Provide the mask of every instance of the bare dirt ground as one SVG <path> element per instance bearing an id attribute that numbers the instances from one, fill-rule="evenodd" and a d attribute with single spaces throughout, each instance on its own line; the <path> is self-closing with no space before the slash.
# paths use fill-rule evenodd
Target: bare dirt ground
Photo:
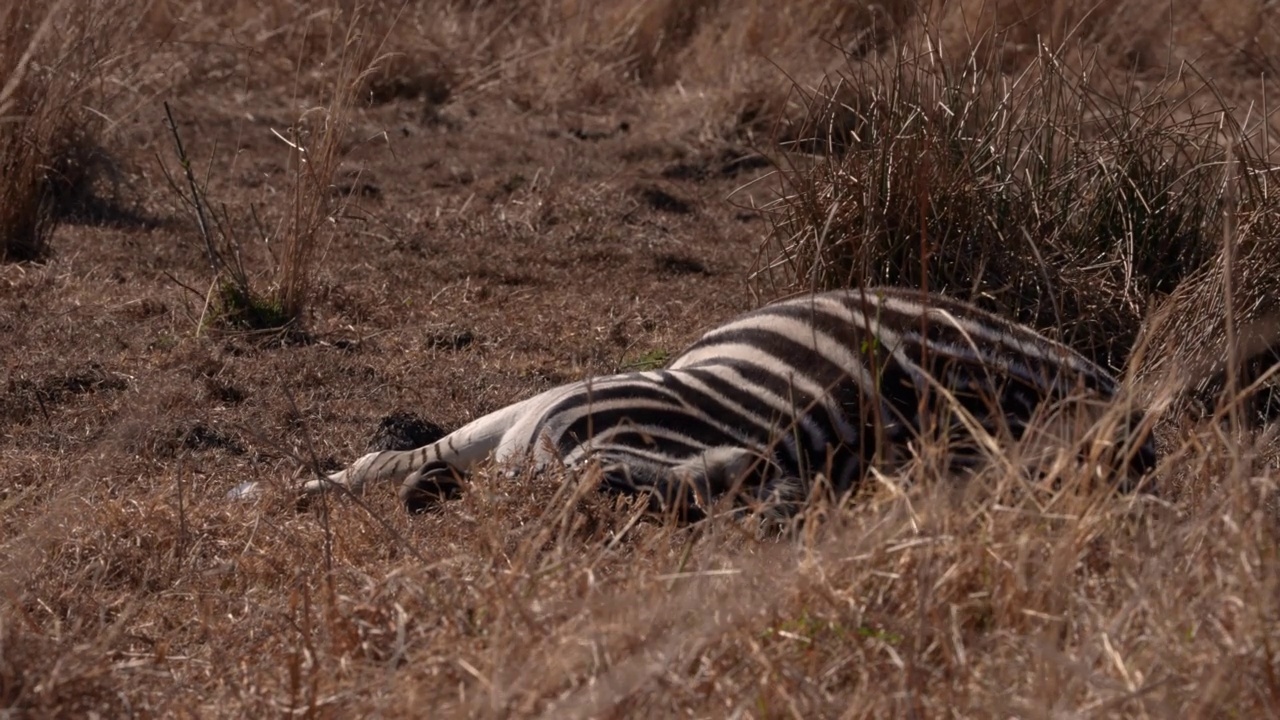
<path id="1" fill-rule="evenodd" d="M 317 585 L 326 567 L 363 566 L 351 579 L 360 584 L 386 573 L 348 555 L 373 552 L 379 565 L 416 547 L 414 565 L 482 553 L 444 539 L 476 521 L 458 508 L 422 522 L 405 519 L 390 490 L 369 495 L 370 511 L 334 510 L 331 532 L 291 507 L 291 482 L 312 451 L 330 469 L 365 452 L 380 419 L 399 409 L 449 428 L 553 385 L 662 357 L 713 323 L 752 305 L 745 280 L 766 229 L 746 189 L 735 206 L 725 197 L 764 174 L 765 162 L 745 143 L 680 134 L 642 102 L 620 102 L 590 113 L 522 110 L 490 92 L 434 106 L 411 90 L 359 112 L 340 179 L 355 190 L 324 257 L 303 341 L 199 329 L 209 283 L 208 263 L 190 214 L 164 180 L 159 160 L 177 166 L 158 102 L 136 111 L 113 158 L 124 171 L 124 211 L 104 223 L 66 223 L 54 239 L 55 258 L 46 264 L 6 266 L 0 284 L 4 378 L 0 463 L 5 467 L 3 536 L 8 543 L 4 593 L 28 598 L 6 624 L 4 704 L 37 712 L 243 715 L 282 711 L 298 701 L 327 713 L 367 712 L 370 707 L 288 679 L 312 660 L 281 661 L 277 622 L 293 625 L 299 605 L 346 603 L 341 655 L 360 651 L 364 613 L 380 635 L 388 606 L 347 581 Z M 188 152 L 206 166 L 211 196 L 231 207 L 271 209 L 285 175 L 283 144 L 271 131 L 287 129 L 297 113 L 286 76 L 247 91 L 240 77 L 171 99 Z M 473 663 L 421 661 L 452 695 Z M 262 505 L 227 503 L 227 490 L 250 479 L 273 488 Z M 263 523 L 293 539 L 259 547 Z M 463 633 L 487 611 L 458 608 Z M 245 629 L 233 657 L 218 647 Z M 420 708 L 413 692 L 393 705 Z M 248 578 L 262 572 L 273 577 L 267 588 Z M 462 577 L 451 592 L 474 592 Z"/>
<path id="2" fill-rule="evenodd" d="M 827 533 L 795 541 L 760 540 L 730 524 L 680 529 L 638 519 L 633 508 L 552 478 L 507 480 L 484 472 L 465 496 L 426 516 L 406 516 L 389 488 L 299 511 L 292 489 L 311 459 L 332 470 L 365 453 L 384 417 L 406 411 L 448 429 L 558 383 L 660 360 L 712 325 L 770 297 L 748 279 L 772 227 L 757 208 L 774 198 L 769 127 L 787 101 L 795 66 L 812 72 L 840 59 L 841 48 L 814 41 L 784 56 L 783 29 L 749 25 L 777 51 L 740 64 L 707 60 L 742 49 L 741 18 L 726 9 L 682 41 L 679 71 L 657 51 L 615 68 L 607 51 L 591 62 L 554 64 L 571 40 L 609 23 L 565 31 L 500 7 L 406 14 L 390 50 L 405 51 L 354 114 L 335 185 L 351 198 L 326 235 L 303 336 L 228 331 L 202 324 L 212 278 L 191 214 L 160 168 L 178 168 L 161 101 L 167 100 L 210 196 L 252 237 L 251 207 L 268 227 L 286 213 L 287 153 L 280 138 L 310 106 L 323 106 L 324 52 L 300 39 L 306 8 L 244 8 L 203 17 L 196 2 L 151 7 L 137 88 L 104 145 L 115 168 L 108 212 L 62 224 L 47 262 L 0 266 L 0 558 L 0 706 L 17 716 L 260 717 L 630 716 L 1219 716 L 1280 710 L 1280 621 L 1274 483 L 1267 472 L 1242 470 L 1231 453 L 1203 457 L 1191 474 L 1231 479 L 1240 489 L 1215 495 L 1201 482 L 1174 499 L 1085 495 L 1011 500 L 1003 479 L 909 492 L 876 482 L 862 510 L 830 520 Z M 873 16 L 905 38 L 909 7 L 841 18 L 855 25 Z M 230 503 L 227 491 L 245 481 L 264 483 L 262 498 Z M 786 31 L 805 37 L 819 22 L 787 16 Z M 662 33 L 683 22 L 675 4 L 664 4 Z M 268 246 L 248 246 L 253 267 L 268 267 Z"/>

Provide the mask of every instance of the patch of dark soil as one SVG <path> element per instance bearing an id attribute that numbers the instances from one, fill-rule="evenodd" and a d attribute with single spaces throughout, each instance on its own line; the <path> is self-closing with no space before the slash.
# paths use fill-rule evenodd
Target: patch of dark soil
<path id="1" fill-rule="evenodd" d="M 432 74 L 425 74 L 414 77 L 401 75 L 376 79 L 370 83 L 369 101 L 371 105 L 381 105 L 393 102 L 424 98 L 429 105 L 438 106 L 447 101 L 451 94 L 451 89 L 440 75 Z"/>
<path id="2" fill-rule="evenodd" d="M 196 423 L 188 427 L 180 429 L 176 433 L 178 440 L 177 446 L 183 449 L 195 451 L 216 450 L 225 450 L 238 456 L 244 453 L 244 448 L 233 436 L 203 423 Z"/>
<path id="3" fill-rule="evenodd" d="M 398 411 L 384 417 L 366 446 L 371 453 L 392 450 L 410 450 L 435 442 L 448 434 L 441 426 L 422 418 L 416 414 L 408 411 Z"/>
<path id="4" fill-rule="evenodd" d="M 343 352 L 358 352 L 364 345 L 358 340 L 354 339 L 340 338 L 327 343 L 332 347 Z"/>
<path id="5" fill-rule="evenodd" d="M 370 79 L 366 84 L 367 100 L 372 107 L 400 101 L 422 99 L 428 108 L 441 106 L 449 101 L 458 79 L 456 72 L 439 57 L 413 57 L 403 54 L 394 54 L 385 59 L 382 71 Z"/>
<path id="6" fill-rule="evenodd" d="M 362 169 L 351 169 L 340 173 L 332 187 L 332 194 L 338 197 L 359 197 L 369 199 L 378 199 L 382 194 L 381 187 L 371 173 Z"/>
<path id="7" fill-rule="evenodd" d="M 732 178 L 746 172 L 767 168 L 771 165 L 764 155 L 740 148 L 731 147 L 712 154 L 708 154 L 694 160 L 676 163 L 663 170 L 661 174 L 665 179 L 688 181 L 702 181 L 716 177 Z"/>
<path id="8" fill-rule="evenodd" d="M 568 131 L 569 135 L 579 140 L 588 141 L 596 141 L 608 139 L 614 137 L 619 134 L 630 132 L 630 123 L 623 121 L 614 126 L 605 128 L 595 127 L 579 126 L 572 128 Z"/>
<path id="9" fill-rule="evenodd" d="M 124 390 L 129 386 L 125 376 L 108 372 L 98 362 L 91 362 L 81 367 L 63 374 L 51 375 L 39 380 L 10 379 L 6 394 L 0 400 L 0 422 L 22 422 L 36 412 L 46 413 L 76 396 L 100 392 L 110 392 Z"/>
<path id="10" fill-rule="evenodd" d="M 667 167 L 661 172 L 661 176 L 666 179 L 675 180 L 690 180 L 694 181 L 706 179 L 710 174 L 709 170 L 705 164 L 700 162 L 680 162 Z"/>
<path id="11" fill-rule="evenodd" d="M 657 186 L 642 186 L 637 191 L 640 197 L 649 207 L 657 211 L 675 214 L 691 214 L 694 210 L 693 205 L 688 201 L 678 197 L 667 191 Z"/>
<path id="12" fill-rule="evenodd" d="M 396 235 L 389 248 L 393 251 L 409 254 L 419 257 L 427 257 L 433 253 L 435 249 L 422 233 L 415 233 L 410 235 Z"/>
<path id="13" fill-rule="evenodd" d="M 211 377 L 205 377 L 204 389 L 206 397 L 215 402 L 226 404 L 238 404 L 248 397 L 244 391 L 233 385 L 217 378 Z"/>
<path id="14" fill-rule="evenodd" d="M 169 459 L 188 452 L 222 451 L 229 455 L 238 456 L 245 454 L 245 448 L 234 435 L 201 421 L 180 422 L 174 425 L 156 427 L 150 424 L 130 426 L 127 431 L 131 438 L 128 444 L 131 452 L 161 459 Z"/>
<path id="15" fill-rule="evenodd" d="M 662 254 L 655 258 L 654 265 L 656 270 L 660 273 L 670 275 L 689 275 L 693 274 L 705 276 L 710 276 L 714 273 L 701 261 L 694 258 L 671 254 Z"/>
<path id="16" fill-rule="evenodd" d="M 306 347 L 316 343 L 316 337 L 295 322 L 280 328 L 246 330 L 213 328 L 213 332 L 226 335 L 222 350 L 233 357 L 251 357 L 263 350 L 285 349 L 296 347 Z"/>
<path id="17" fill-rule="evenodd" d="M 149 230 L 158 228 L 165 224 L 161 219 L 152 217 L 113 201 L 96 197 L 87 197 L 80 200 L 78 204 L 65 206 L 61 212 L 63 221 L 72 224 L 113 228 Z"/>
<path id="18" fill-rule="evenodd" d="M 617 267 L 627 259 L 628 253 L 615 250 L 611 248 L 600 248 L 582 251 L 565 258 L 562 262 L 555 263 L 557 267 L 571 268 L 576 267 L 590 267 L 606 269 Z"/>
<path id="19" fill-rule="evenodd" d="M 56 401 L 64 397 L 102 391 L 124 390 L 129 385 L 122 376 L 106 372 L 98 362 L 92 362 L 82 368 L 56 378 L 52 378 L 45 383 L 45 394 Z"/>
<path id="20" fill-rule="evenodd" d="M 161 221 L 144 213 L 135 202 L 128 202 L 123 198 L 124 172 L 113 155 L 87 137 L 75 136 L 68 139 L 54 156 L 45 178 L 45 191 L 53 213 L 60 221 L 72 224 L 130 229 L 153 229 L 161 226 Z"/>
<path id="21" fill-rule="evenodd" d="M 475 335 L 469 330 L 445 329 L 439 329 L 428 332 L 424 342 L 427 347 L 433 349 L 458 351 L 471 345 L 475 339 Z"/>
<path id="22" fill-rule="evenodd" d="M 680 148 L 665 142 L 657 142 L 641 141 L 628 145 L 619 152 L 618 158 L 621 162 L 632 165 L 640 165 L 655 161 L 683 160 L 687 153 Z"/>
<path id="23" fill-rule="evenodd" d="M 530 274 L 518 271 L 508 271 L 490 267 L 480 266 L 465 275 L 469 275 L 474 279 L 487 281 L 497 286 L 510 287 L 533 287 L 542 284 L 540 279 Z"/>

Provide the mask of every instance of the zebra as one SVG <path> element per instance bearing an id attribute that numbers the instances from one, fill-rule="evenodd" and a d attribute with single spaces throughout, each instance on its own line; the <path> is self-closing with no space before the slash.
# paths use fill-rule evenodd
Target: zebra
<path id="1" fill-rule="evenodd" d="M 946 442 L 947 465 L 963 470 L 990 456 L 991 440 L 1020 441 L 1045 417 L 1056 417 L 1077 428 L 1081 416 L 1093 423 L 1116 404 L 1120 386 L 1114 375 L 1065 345 L 966 302 L 917 290 L 883 287 L 806 294 L 766 305 L 710 330 L 663 368 L 592 378 L 559 386 L 476 419 L 436 442 L 411 450 L 368 453 L 342 471 L 304 483 L 304 498 L 338 486 L 354 492 L 375 481 L 401 481 L 400 497 L 407 510 L 421 510 L 435 503 L 478 463 L 491 459 L 508 467 L 543 471 L 554 466 L 595 469 L 602 490 L 648 496 L 655 509 L 675 509 L 684 517 L 699 517 L 717 498 L 732 497 L 737 505 L 759 501 L 788 514 L 802 506 L 819 485 L 839 495 L 854 489 L 872 466 L 899 467 L 929 441 Z M 1113 470 L 1127 483 L 1151 469 L 1156 459 L 1154 444 L 1139 412 L 1123 419 Z"/>

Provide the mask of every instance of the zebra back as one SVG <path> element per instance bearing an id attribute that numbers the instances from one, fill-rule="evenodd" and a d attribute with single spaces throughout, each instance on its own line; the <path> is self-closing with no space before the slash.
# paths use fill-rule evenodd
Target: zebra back
<path id="1" fill-rule="evenodd" d="M 1021 440 L 1047 411 L 1071 430 L 1097 419 L 1119 392 L 1111 373 L 1064 345 L 967 303 L 906 289 L 872 288 L 809 295 L 767 305 L 710 330 L 663 369 L 590 379 L 556 388 L 481 418 L 432 445 L 412 451 L 369 455 L 327 482 L 353 488 L 374 479 L 405 478 L 402 494 L 407 503 L 418 489 L 429 495 L 444 473 L 464 471 L 490 453 L 502 463 L 531 458 L 536 468 L 558 460 L 572 466 L 595 460 L 602 470 L 602 486 L 625 492 L 654 490 L 660 504 L 685 503 L 692 491 L 696 503 L 746 487 L 754 497 L 803 501 L 821 475 L 837 493 L 853 487 L 871 464 L 894 465 L 928 442 L 943 443 L 954 465 L 970 465 L 996 448 L 993 439 Z M 1143 470 L 1154 461 L 1154 447 L 1148 438 L 1133 447 L 1134 469 Z M 326 483 L 312 481 L 307 491 L 318 491 Z"/>
<path id="2" fill-rule="evenodd" d="M 906 289 L 873 288 L 810 295 L 768 305 L 708 332 L 669 365 L 673 373 L 730 375 L 756 396 L 770 398 L 770 410 L 789 405 L 791 412 L 771 420 L 790 434 L 777 445 L 789 470 L 800 472 L 827 471 L 838 486 L 848 486 L 877 457 L 888 462 L 900 458 L 905 445 L 928 437 L 947 441 L 955 460 L 963 465 L 979 453 L 972 440 L 975 421 L 987 434 L 1019 440 L 1037 412 L 1052 404 L 1087 403 L 1100 407 L 1115 397 L 1119 384 L 1108 371 L 1066 346 L 973 305 L 949 298 Z"/>

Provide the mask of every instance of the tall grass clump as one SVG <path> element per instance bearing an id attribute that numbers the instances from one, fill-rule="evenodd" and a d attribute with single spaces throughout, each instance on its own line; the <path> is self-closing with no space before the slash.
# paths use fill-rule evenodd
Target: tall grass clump
<path id="1" fill-rule="evenodd" d="M 335 14 L 329 25 L 330 32 L 346 28 L 334 46 L 333 71 L 319 90 L 324 95 L 317 104 L 303 108 L 293 124 L 281 131 L 273 130 L 285 153 L 287 178 L 282 203 L 268 207 L 251 206 L 238 213 L 210 200 L 207 188 L 197 177 L 170 108 L 165 106 L 182 175 L 167 172 L 171 188 L 182 197 L 195 223 L 212 271 L 212 314 L 204 317 L 225 328 L 254 331 L 300 330 L 324 249 L 349 198 L 333 182 L 347 147 L 347 134 L 355 109 L 377 60 L 377 43 L 371 42 L 364 17 L 357 11 L 349 15 Z M 265 250 L 264 267 L 257 266 L 258 250 Z"/>
<path id="2" fill-rule="evenodd" d="M 0 261 L 26 261 L 42 259 L 49 253 L 49 241 L 64 213 L 66 199 L 83 197 L 91 183 L 103 131 L 108 123 L 105 107 L 109 75 L 117 69 L 124 57 L 131 16 L 120 2 L 72 3 L 66 2 L 51 4 L 16 2 L 0 8 Z"/>
<path id="3" fill-rule="evenodd" d="M 918 51 L 899 50 L 852 61 L 813 92 L 803 93 L 807 113 L 784 134 L 780 166 L 781 198 L 769 208 L 775 224 L 757 280 L 792 290 L 880 283 L 920 287 L 967 297 L 1063 339 L 1102 362 L 1120 368 L 1134 343 L 1150 299 L 1167 293 L 1207 263 L 1221 247 L 1224 211 L 1253 218 L 1274 215 L 1277 203 L 1256 171 L 1266 160 L 1228 106 L 1188 69 L 1157 83 L 1140 83 L 1079 49 L 1043 47 L 1015 72 L 1004 67 L 999 46 L 990 42 L 959 58 L 949 57 L 941 44 L 933 41 Z M 1246 234 L 1268 223 L 1241 222 L 1238 229 Z"/>

